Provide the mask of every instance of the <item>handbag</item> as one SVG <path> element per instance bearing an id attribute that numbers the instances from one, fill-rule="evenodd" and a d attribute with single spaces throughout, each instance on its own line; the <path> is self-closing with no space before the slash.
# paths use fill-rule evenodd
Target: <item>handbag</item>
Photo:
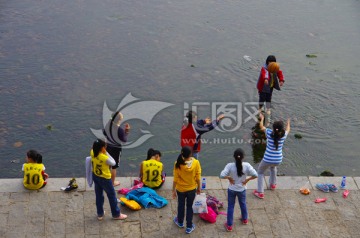
<path id="1" fill-rule="evenodd" d="M 208 213 L 208 211 L 206 199 L 206 195 L 205 193 L 201 193 L 199 196 L 198 193 L 195 197 L 192 207 L 193 211 L 193 213 Z"/>

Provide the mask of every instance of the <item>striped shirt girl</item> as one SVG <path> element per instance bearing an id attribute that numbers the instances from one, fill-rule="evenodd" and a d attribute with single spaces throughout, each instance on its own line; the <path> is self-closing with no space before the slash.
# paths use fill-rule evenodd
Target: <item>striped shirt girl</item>
<path id="1" fill-rule="evenodd" d="M 267 140 L 267 144 L 265 153 L 263 158 L 264 162 L 275 164 L 280 164 L 282 161 L 283 156 L 282 152 L 282 148 L 285 140 L 287 138 L 288 132 L 286 131 L 284 136 L 278 141 L 278 148 L 276 151 L 276 147 L 274 143 L 274 140 L 271 135 L 273 132 L 273 130 L 268 128 L 266 128 L 265 132 Z"/>

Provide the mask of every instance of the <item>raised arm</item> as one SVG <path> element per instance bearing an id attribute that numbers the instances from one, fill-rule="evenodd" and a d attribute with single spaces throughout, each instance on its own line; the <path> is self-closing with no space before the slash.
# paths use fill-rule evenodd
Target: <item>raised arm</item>
<path id="1" fill-rule="evenodd" d="M 289 133 L 290 131 L 290 117 L 287 121 L 287 125 L 286 132 Z"/>
<path id="2" fill-rule="evenodd" d="M 259 113 L 260 122 L 259 123 L 259 128 L 261 131 L 265 131 L 266 129 L 266 127 L 264 125 L 264 115 L 261 113 Z"/>
<path id="3" fill-rule="evenodd" d="M 203 119 L 198 120 L 195 126 L 196 131 L 201 135 L 202 134 L 210 131 L 214 129 L 224 117 L 223 113 L 214 120 L 212 122 L 210 118 Z"/>

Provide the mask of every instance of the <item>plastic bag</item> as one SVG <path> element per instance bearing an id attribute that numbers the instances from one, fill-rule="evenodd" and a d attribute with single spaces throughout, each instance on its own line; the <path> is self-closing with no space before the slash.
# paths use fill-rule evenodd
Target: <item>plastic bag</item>
<path id="1" fill-rule="evenodd" d="M 215 223 L 216 221 L 217 215 L 215 211 L 209 206 L 206 208 L 208 209 L 208 213 L 201 213 L 200 212 L 199 217 L 202 219 L 210 223 Z"/>
<path id="2" fill-rule="evenodd" d="M 310 194 L 310 190 L 309 186 L 310 188 L 309 180 L 305 185 L 301 187 L 299 191 L 301 191 L 299 192 L 305 195 L 309 195 Z"/>
<path id="3" fill-rule="evenodd" d="M 196 196 L 193 203 L 192 207 L 193 211 L 193 213 L 208 213 L 208 211 L 206 199 L 206 194 L 204 193 L 199 194 L 201 195 L 196 195 Z"/>

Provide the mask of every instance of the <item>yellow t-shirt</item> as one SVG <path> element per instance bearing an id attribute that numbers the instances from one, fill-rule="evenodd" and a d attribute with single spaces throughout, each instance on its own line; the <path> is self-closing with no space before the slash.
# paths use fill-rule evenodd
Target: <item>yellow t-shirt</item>
<path id="1" fill-rule="evenodd" d="M 162 182 L 162 178 L 161 175 L 163 168 L 163 164 L 159 161 L 153 159 L 149 159 L 151 160 L 144 161 L 142 165 L 142 182 L 148 187 L 152 188 L 160 186 Z"/>
<path id="2" fill-rule="evenodd" d="M 184 165 L 180 165 L 180 168 L 176 168 L 176 162 L 175 162 L 173 174 L 174 174 L 175 189 L 180 192 L 184 192 L 189 191 L 196 189 L 198 185 L 198 181 L 200 181 L 201 173 L 201 167 L 200 163 L 197 159 L 193 158 Z"/>
<path id="3" fill-rule="evenodd" d="M 24 163 L 23 168 L 24 174 L 23 183 L 25 188 L 33 190 L 39 189 L 43 186 L 44 182 L 43 175 L 42 177 L 42 172 L 44 168 L 44 166 L 41 162 L 41 164 L 37 163 Z"/>
<path id="4" fill-rule="evenodd" d="M 91 154 L 92 170 L 93 172 L 96 176 L 101 177 L 107 179 L 111 179 L 111 174 L 110 167 L 106 162 L 109 156 L 100 152 L 98 156 L 96 157 L 94 157 L 93 149 L 92 151 L 91 149 L 90 156 Z"/>
<path id="5" fill-rule="evenodd" d="M 271 77 L 270 75 L 270 88 L 273 88 L 274 86 L 274 81 L 275 83 L 274 77 L 274 73 L 270 73 Z"/>

